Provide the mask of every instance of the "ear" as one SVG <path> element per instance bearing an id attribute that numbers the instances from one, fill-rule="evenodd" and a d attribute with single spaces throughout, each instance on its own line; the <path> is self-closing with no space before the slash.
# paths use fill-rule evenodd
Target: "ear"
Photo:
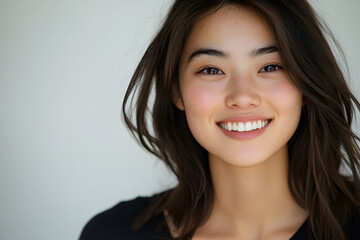
<path id="1" fill-rule="evenodd" d="M 182 97 L 179 89 L 175 87 L 174 87 L 172 91 L 172 100 L 174 104 L 179 110 L 184 111 L 184 105 Z"/>

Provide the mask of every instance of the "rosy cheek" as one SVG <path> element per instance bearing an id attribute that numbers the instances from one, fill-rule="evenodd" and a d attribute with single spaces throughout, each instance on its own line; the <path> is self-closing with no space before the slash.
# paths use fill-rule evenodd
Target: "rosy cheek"
<path id="1" fill-rule="evenodd" d="M 301 106 L 302 102 L 301 103 L 302 100 L 300 92 L 293 86 L 289 80 L 285 80 L 287 81 L 282 81 L 277 84 L 272 86 L 268 89 L 266 89 L 267 95 L 273 104 L 276 104 L 277 107 L 281 109 L 291 109 L 296 110 L 296 107 Z"/>
<path id="2" fill-rule="evenodd" d="M 195 114 L 209 113 L 209 110 L 214 107 L 214 105 L 218 102 L 219 94 L 219 90 L 215 86 L 211 86 L 211 84 L 197 83 L 187 84 L 183 89 L 182 93 L 183 99 L 185 106 L 185 110 L 187 113 L 192 112 Z"/>

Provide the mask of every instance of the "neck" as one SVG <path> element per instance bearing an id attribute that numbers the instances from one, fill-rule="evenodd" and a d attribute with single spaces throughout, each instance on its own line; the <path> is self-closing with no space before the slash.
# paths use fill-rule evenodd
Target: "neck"
<path id="1" fill-rule="evenodd" d="M 259 236 L 260 232 L 272 231 L 268 229 L 275 229 L 292 221 L 289 225 L 294 225 L 295 231 L 307 217 L 307 213 L 296 203 L 291 194 L 288 183 L 288 156 L 287 149 L 285 148 L 271 158 L 257 165 L 249 167 L 240 167 L 229 164 L 212 156 L 209 156 L 210 169 L 212 176 L 214 191 L 214 205 L 212 213 L 208 222 L 218 226 L 222 223 L 224 232 L 233 232 L 232 235 L 237 234 L 243 230 L 248 233 L 249 229 L 253 229 L 254 235 Z"/>

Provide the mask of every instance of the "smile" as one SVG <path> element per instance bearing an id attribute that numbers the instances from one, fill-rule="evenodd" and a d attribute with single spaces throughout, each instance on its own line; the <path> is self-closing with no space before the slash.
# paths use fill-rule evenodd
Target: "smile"
<path id="1" fill-rule="evenodd" d="M 222 128 L 228 131 L 239 132 L 247 132 L 259 129 L 261 129 L 268 125 L 271 120 L 254 120 L 256 121 L 238 122 L 220 122 L 219 125 Z"/>

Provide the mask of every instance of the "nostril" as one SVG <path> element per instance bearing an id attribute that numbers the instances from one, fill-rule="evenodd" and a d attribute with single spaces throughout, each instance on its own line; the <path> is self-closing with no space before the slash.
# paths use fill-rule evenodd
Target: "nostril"
<path id="1" fill-rule="evenodd" d="M 237 108 L 244 109 L 258 106 L 261 102 L 261 97 L 259 93 L 256 90 L 247 88 L 246 90 L 238 88 L 235 88 L 226 96 L 225 101 L 226 106 L 230 108 Z"/>

